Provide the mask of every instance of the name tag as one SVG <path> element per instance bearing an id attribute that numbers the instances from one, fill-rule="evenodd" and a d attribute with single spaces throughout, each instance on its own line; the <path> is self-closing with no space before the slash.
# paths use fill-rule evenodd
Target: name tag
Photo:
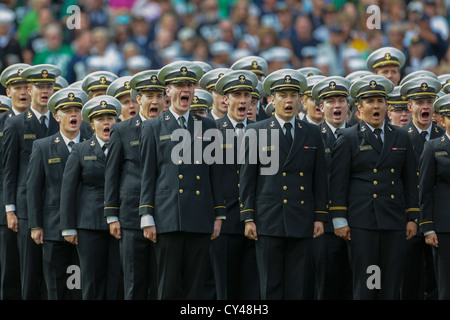
<path id="1" fill-rule="evenodd" d="M 53 159 L 48 159 L 48 164 L 52 164 L 61 163 L 61 158 L 51 158 Z"/>
<path id="2" fill-rule="evenodd" d="M 97 160 L 97 156 L 84 156 L 84 160 L 87 161 L 93 161 Z"/>
<path id="3" fill-rule="evenodd" d="M 233 148 L 233 144 L 223 144 L 221 145 L 222 149 L 228 149 Z"/>
<path id="4" fill-rule="evenodd" d="M 311 146 L 305 146 L 302 148 L 309 150 L 315 150 L 318 148 Z"/>
<path id="5" fill-rule="evenodd" d="M 276 149 L 275 146 L 264 146 L 266 147 L 262 147 L 262 151 L 266 151 L 264 152 L 270 151 L 274 151 Z"/>
<path id="6" fill-rule="evenodd" d="M 169 140 L 171 140 L 172 135 L 170 134 L 168 135 L 160 136 L 160 141 Z"/>
<path id="7" fill-rule="evenodd" d="M 3 132 L 0 132 L 0 137 L 3 137 Z"/>
<path id="8" fill-rule="evenodd" d="M 374 148 L 370 145 L 363 145 L 365 146 L 360 146 L 360 151 L 374 150 L 372 149 Z"/>
<path id="9" fill-rule="evenodd" d="M 36 134 L 24 134 L 24 139 L 27 140 L 31 140 L 36 139 Z"/>
<path id="10" fill-rule="evenodd" d="M 325 153 L 331 153 L 331 149 L 329 148 L 325 148 Z"/>
<path id="11" fill-rule="evenodd" d="M 445 151 L 438 151 L 440 152 L 435 152 L 435 157 L 443 156 L 447 156 L 449 154 Z"/>
<path id="12" fill-rule="evenodd" d="M 136 146 L 140 145 L 140 141 L 138 140 L 134 141 L 132 141 L 130 142 L 130 146 Z"/>

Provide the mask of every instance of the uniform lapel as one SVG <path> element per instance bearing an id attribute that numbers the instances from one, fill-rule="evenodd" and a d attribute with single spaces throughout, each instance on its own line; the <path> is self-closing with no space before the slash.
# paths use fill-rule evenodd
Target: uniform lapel
<path id="1" fill-rule="evenodd" d="M 98 141 L 96 136 L 94 135 L 90 140 L 89 145 L 90 143 L 90 152 L 92 155 L 96 155 L 98 159 L 105 160 L 106 158 L 104 152 L 101 147 Z"/>
<path id="2" fill-rule="evenodd" d="M 364 140 L 362 142 L 364 145 L 365 141 L 368 143 L 379 153 L 382 151 L 376 139 L 375 135 L 371 130 L 369 126 L 363 121 L 361 121 L 360 126 L 360 131 L 362 132 L 362 136 Z"/>
<path id="3" fill-rule="evenodd" d="M 35 133 L 37 139 L 45 137 L 46 135 L 44 131 L 34 113 L 30 110 L 29 110 L 22 115 L 25 117 L 25 125 L 29 130 L 31 132 Z"/>
<path id="4" fill-rule="evenodd" d="M 286 160 L 285 165 L 289 163 L 303 146 L 308 133 L 308 131 L 307 127 L 304 127 L 298 119 L 295 119 L 294 130 L 294 138 L 288 156 Z"/>
<path id="5" fill-rule="evenodd" d="M 67 146 L 64 141 L 64 140 L 60 132 L 58 132 L 53 136 L 52 141 L 52 148 L 54 152 L 54 154 L 60 157 L 62 163 L 66 163 L 67 160 L 69 155 L 69 151 Z"/>
<path id="6" fill-rule="evenodd" d="M 383 161 L 389 154 L 391 151 L 392 153 L 392 148 L 394 145 L 397 139 L 398 132 L 397 131 L 392 129 L 387 123 L 385 123 L 384 130 L 384 141 L 381 153 L 379 158 L 377 162 L 377 165 Z"/>

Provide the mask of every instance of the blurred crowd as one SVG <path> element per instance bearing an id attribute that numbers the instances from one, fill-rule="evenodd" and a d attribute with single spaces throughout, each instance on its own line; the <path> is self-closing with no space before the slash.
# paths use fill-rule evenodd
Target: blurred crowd
<path id="1" fill-rule="evenodd" d="M 366 69 L 366 57 L 374 50 L 384 46 L 392 46 L 403 51 L 407 59 L 401 73 L 407 74 L 420 69 L 430 70 L 438 75 L 450 72 L 449 24 L 450 20 L 450 0 L 372 0 L 354 1 L 332 0 L 174 0 L 170 1 L 164 0 L 7 0 L 0 3 L 0 73 L 9 65 L 19 62 L 31 64 L 54 64 L 63 70 L 62 76 L 70 83 L 80 80 L 93 71 L 102 70 L 111 71 L 119 76 L 132 75 L 142 70 L 157 69 L 177 59 L 208 62 L 213 68 L 228 67 L 239 58 L 250 55 L 259 55 L 268 61 L 269 73 L 283 67 L 297 68 L 315 66 L 328 76 L 337 75 L 344 76 L 353 71 Z M 376 17 L 367 8 L 375 4 L 380 10 L 380 15 Z M 367 20 L 379 19 L 380 28 L 373 28 Z M 75 18 L 79 28 L 71 28 Z"/>

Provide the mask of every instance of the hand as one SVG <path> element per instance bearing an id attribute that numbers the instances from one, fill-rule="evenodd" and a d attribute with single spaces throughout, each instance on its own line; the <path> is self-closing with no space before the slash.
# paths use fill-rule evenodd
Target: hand
<path id="1" fill-rule="evenodd" d="M 33 239 L 35 243 L 39 245 L 43 244 L 43 229 L 41 228 L 37 228 L 39 229 L 35 229 L 31 230 L 31 238 Z"/>
<path id="2" fill-rule="evenodd" d="M 219 236 L 220 234 L 222 223 L 223 220 L 221 219 L 216 219 L 214 223 L 214 230 L 212 235 L 211 236 L 211 240 L 213 240 Z"/>
<path id="3" fill-rule="evenodd" d="M 337 236 L 345 240 L 351 240 L 351 235 L 350 228 L 349 226 L 345 226 L 334 230 L 336 236 Z"/>
<path id="4" fill-rule="evenodd" d="M 411 221 L 410 220 L 407 224 L 406 229 L 406 239 L 409 240 L 416 236 L 417 232 L 417 224 L 415 222 Z"/>
<path id="5" fill-rule="evenodd" d="M 321 221 L 315 221 L 314 224 L 313 238 L 316 238 L 320 236 L 324 233 L 324 229 L 323 222 Z"/>
<path id="6" fill-rule="evenodd" d="M 74 245 L 78 245 L 78 235 L 67 235 L 69 236 L 64 236 L 64 239 L 68 242 Z"/>
<path id="7" fill-rule="evenodd" d="M 143 228 L 143 234 L 145 238 L 155 243 L 156 243 L 156 227 L 154 226 L 148 226 Z"/>
<path id="8" fill-rule="evenodd" d="M 252 221 L 249 221 L 245 223 L 245 226 L 244 235 L 248 238 L 252 240 L 258 240 L 256 228 L 256 224 Z"/>
<path id="9" fill-rule="evenodd" d="M 120 238 L 121 240 L 121 229 L 120 222 L 118 221 L 116 221 L 109 224 L 109 226 L 110 234 L 115 238 L 119 240 Z"/>
<path id="10" fill-rule="evenodd" d="M 425 236 L 425 243 L 433 247 L 438 247 L 438 240 L 437 236 L 435 232 L 432 233 Z"/>
<path id="11" fill-rule="evenodd" d="M 7 218 L 7 222 L 8 228 L 15 232 L 18 232 L 18 220 L 17 216 L 16 216 L 14 211 L 8 211 L 7 213 L 6 211 Z"/>

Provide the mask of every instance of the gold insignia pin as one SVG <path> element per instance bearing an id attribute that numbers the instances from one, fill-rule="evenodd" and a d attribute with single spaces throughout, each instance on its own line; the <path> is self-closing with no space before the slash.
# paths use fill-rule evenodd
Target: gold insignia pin
<path id="1" fill-rule="evenodd" d="M 240 75 L 239 77 L 239 81 L 242 83 L 245 82 L 245 76 L 244 75 Z"/>
<path id="2" fill-rule="evenodd" d="M 45 70 L 42 70 L 41 74 L 43 78 L 47 78 L 48 76 L 48 71 L 44 69 Z"/>
<path id="3" fill-rule="evenodd" d="M 157 81 L 157 76 L 156 75 L 152 75 L 151 78 L 150 82 L 151 81 L 154 85 Z"/>
<path id="4" fill-rule="evenodd" d="M 390 53 L 386 53 L 385 56 L 385 60 L 390 60 L 391 58 L 391 57 Z"/>
<path id="5" fill-rule="evenodd" d="M 181 67 L 180 71 L 183 76 L 185 76 L 187 73 L 187 68 L 185 67 Z"/>
<path id="6" fill-rule="evenodd" d="M 95 141 L 91 141 L 90 146 L 95 146 Z"/>
<path id="7" fill-rule="evenodd" d="M 165 117 L 165 120 L 169 120 L 170 118 L 169 114 L 168 116 L 167 114 Z"/>
<path id="8" fill-rule="evenodd" d="M 197 96 L 194 96 L 193 101 L 191 101 L 195 104 L 199 103 L 197 102 L 199 101 Z"/>
<path id="9" fill-rule="evenodd" d="M 106 79 L 103 75 L 102 78 L 101 76 L 99 81 L 101 84 L 105 84 L 106 83 Z"/>
<path id="10" fill-rule="evenodd" d="M 336 83 L 333 81 L 332 80 L 329 84 L 330 89 L 334 90 L 336 87 Z"/>
<path id="11" fill-rule="evenodd" d="M 284 79 L 285 81 L 285 83 L 290 83 L 292 78 L 291 77 L 290 75 L 286 75 Z"/>
<path id="12" fill-rule="evenodd" d="M 421 87 L 423 91 L 427 91 L 428 90 L 428 86 L 427 83 L 422 83 Z"/>
<path id="13" fill-rule="evenodd" d="M 27 118 L 32 118 L 32 113 L 29 111 L 27 114 Z"/>
<path id="14" fill-rule="evenodd" d="M 75 93 L 70 92 L 68 95 L 68 99 L 71 101 L 73 101 L 75 97 L 74 94 Z"/>
<path id="15" fill-rule="evenodd" d="M 256 69 L 257 67 L 258 69 L 258 65 L 257 61 L 253 61 L 252 64 L 252 68 Z"/>
<path id="16" fill-rule="evenodd" d="M 375 80 L 371 80 L 373 81 L 370 81 L 370 86 L 372 89 L 376 89 L 375 88 L 377 84 Z"/>
<path id="17" fill-rule="evenodd" d="M 124 83 L 124 87 L 127 89 L 130 89 L 130 86 L 129 81 L 127 81 Z"/>
<path id="18" fill-rule="evenodd" d="M 408 130 L 408 133 L 412 133 L 413 132 L 413 128 L 411 126 Z"/>
<path id="19" fill-rule="evenodd" d="M 104 101 L 101 101 L 100 105 L 102 108 L 106 108 L 107 104 L 106 101 L 102 100 Z"/>
<path id="20" fill-rule="evenodd" d="M 60 142 L 60 138 L 58 137 L 56 137 L 54 141 L 55 143 L 59 143 Z"/>
<path id="21" fill-rule="evenodd" d="M 271 121 L 270 126 L 270 127 L 274 127 L 275 125 L 274 121 Z"/>

